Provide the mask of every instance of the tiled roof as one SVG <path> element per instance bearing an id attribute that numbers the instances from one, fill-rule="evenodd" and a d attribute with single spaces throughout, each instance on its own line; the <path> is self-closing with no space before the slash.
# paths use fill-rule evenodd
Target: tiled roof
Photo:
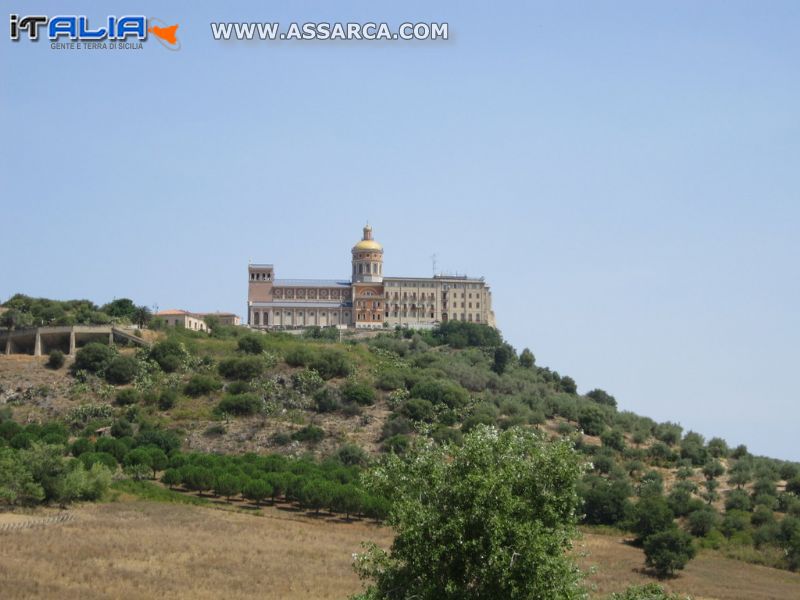
<path id="1" fill-rule="evenodd" d="M 169 309 L 156 313 L 156 316 L 172 316 L 189 315 L 193 314 L 187 311 L 178 309 Z"/>
<path id="2" fill-rule="evenodd" d="M 352 282 L 345 280 L 310 279 L 309 279 L 274 279 L 274 286 L 281 287 L 350 287 Z"/>

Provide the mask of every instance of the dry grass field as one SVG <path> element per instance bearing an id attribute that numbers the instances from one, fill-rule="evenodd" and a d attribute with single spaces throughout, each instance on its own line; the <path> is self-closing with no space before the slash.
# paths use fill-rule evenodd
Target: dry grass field
<path id="1" fill-rule="evenodd" d="M 295 513 L 266 507 L 260 516 L 212 508 L 126 499 L 117 502 L 82 506 L 71 510 L 76 520 L 51 526 L 0 533 L 0 596 L 5 599 L 30 598 L 86 599 L 107 598 L 219 598 L 309 599 L 344 598 L 360 589 L 360 583 L 351 569 L 351 554 L 359 549 L 362 539 L 388 546 L 392 532 L 365 522 L 345 523 L 311 518 Z M 664 584 L 675 592 L 692 593 L 697 598 L 756 600 L 800 598 L 800 575 L 761 567 L 703 553 L 679 577 Z M 593 597 L 601 597 L 632 584 L 653 581 L 641 572 L 643 553 L 613 536 L 586 534 L 577 549 L 589 555 L 581 561 L 584 567 L 597 566 L 588 583 L 594 587 Z M 0 523 L 20 519 L 15 515 L 0 515 Z"/>
<path id="2" fill-rule="evenodd" d="M 786 600 L 800 598 L 800 574 L 755 565 L 723 557 L 711 552 L 702 552 L 674 579 L 660 582 L 663 587 L 675 593 L 689 594 L 696 600 Z M 639 585 L 652 582 L 652 578 L 642 572 L 644 565 L 644 555 L 642 550 L 627 544 L 621 537 L 603 535 L 587 534 L 577 545 L 578 550 L 588 555 L 581 560 L 581 566 L 587 571 L 594 566 L 595 572 L 587 579 L 595 592 L 591 595 L 602 597 L 612 592 L 620 591 L 628 585 Z"/>
<path id="3" fill-rule="evenodd" d="M 176 504 L 135 501 L 122 501 L 108 504 L 87 505 L 73 510 L 77 520 L 64 524 L 0 534 L 0 596 L 5 600 L 20 598 L 96 599 L 103 598 L 184 598 L 341 599 L 360 589 L 360 584 L 351 567 L 351 554 L 359 550 L 361 541 L 369 538 L 379 543 L 389 543 L 389 531 L 367 523 L 324 523 L 272 509 L 261 516 Z"/>

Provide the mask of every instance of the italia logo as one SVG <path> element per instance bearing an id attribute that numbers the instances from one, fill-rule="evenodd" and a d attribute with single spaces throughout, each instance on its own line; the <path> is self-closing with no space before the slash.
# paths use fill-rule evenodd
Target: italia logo
<path id="1" fill-rule="evenodd" d="M 19 41 L 23 35 L 32 41 L 38 41 L 42 33 L 52 42 L 66 41 L 73 42 L 108 42 L 113 44 L 119 42 L 145 42 L 148 38 L 148 34 L 152 34 L 157 41 L 170 50 L 178 50 L 181 46 L 180 41 L 177 37 L 178 24 L 168 25 L 159 19 L 137 15 L 115 16 L 108 16 L 104 22 L 95 26 L 91 25 L 88 17 L 81 15 L 63 15 L 51 17 L 42 15 L 22 16 L 10 14 L 10 40 Z"/>

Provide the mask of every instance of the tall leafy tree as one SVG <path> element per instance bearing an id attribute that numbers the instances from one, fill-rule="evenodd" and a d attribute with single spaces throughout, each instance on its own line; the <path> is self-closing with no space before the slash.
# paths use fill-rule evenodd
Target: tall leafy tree
<path id="1" fill-rule="evenodd" d="M 387 520 L 397 534 L 389 552 L 372 545 L 356 559 L 356 570 L 372 584 L 361 598 L 378 599 L 414 598 L 435 600 L 475 599 L 568 599 L 581 597 L 579 573 L 568 554 L 576 529 L 578 497 L 575 489 L 582 470 L 579 457 L 567 441 L 549 443 L 530 430 L 512 428 L 503 432 L 481 425 L 464 437 L 463 446 L 438 445 L 419 437 L 403 458 L 391 455 L 371 472 L 368 482 L 373 491 L 392 500 Z"/>

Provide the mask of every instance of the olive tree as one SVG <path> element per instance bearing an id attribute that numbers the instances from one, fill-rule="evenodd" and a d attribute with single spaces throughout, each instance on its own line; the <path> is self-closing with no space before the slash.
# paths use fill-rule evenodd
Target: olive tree
<path id="1" fill-rule="evenodd" d="M 416 439 L 403 457 L 389 455 L 366 476 L 368 489 L 391 500 L 387 521 L 397 534 L 388 552 L 372 544 L 365 545 L 366 552 L 355 557 L 358 574 L 372 583 L 361 599 L 392 599 L 411 598 L 445 600 L 468 598 L 478 600 L 499 598 L 520 599 L 548 598 L 568 599 L 581 597 L 579 572 L 568 554 L 576 529 L 578 498 L 576 488 L 582 470 L 580 459 L 568 441 L 547 442 L 534 432 L 513 427 L 501 433 L 496 428 L 480 425 L 463 437 L 463 445 L 438 445 L 422 437 Z"/>

